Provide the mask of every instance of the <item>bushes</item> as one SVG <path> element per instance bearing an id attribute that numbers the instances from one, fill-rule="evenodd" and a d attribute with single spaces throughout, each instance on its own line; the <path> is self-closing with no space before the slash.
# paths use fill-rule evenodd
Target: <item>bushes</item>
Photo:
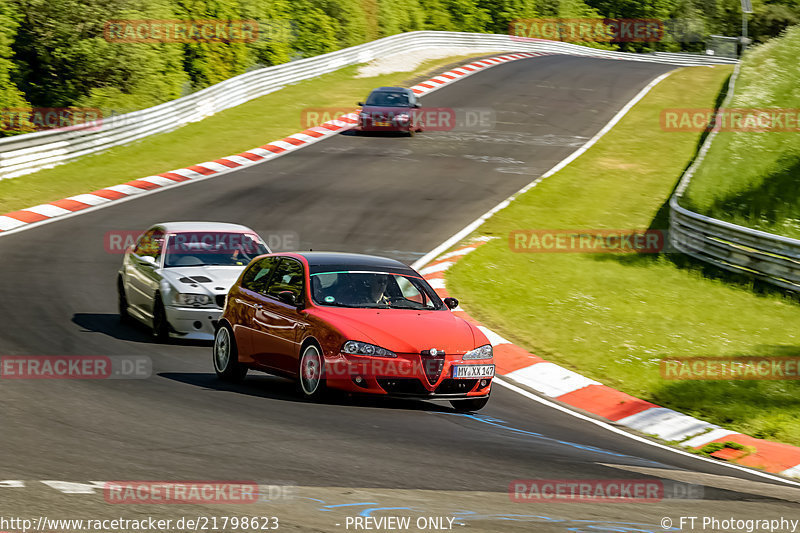
<path id="1" fill-rule="evenodd" d="M 18 25 L 19 14 L 7 0 L 0 0 L 0 109 L 9 109 L 25 107 L 27 103 L 21 91 L 17 88 L 12 79 L 16 67 L 12 59 L 13 53 L 11 46 L 15 37 Z"/>
<path id="2" fill-rule="evenodd" d="M 740 22 L 739 0 L 530 0 L 0 0 L 0 105 L 11 107 L 30 103 L 47 107 L 80 106 L 99 107 L 119 113 L 155 105 L 253 69 L 329 52 L 401 32 L 427 30 L 507 33 L 512 20 L 540 17 L 683 18 L 697 20 L 707 33 L 737 34 Z M 114 19 L 227 20 L 257 20 L 260 38 L 253 42 L 126 43 L 106 41 L 103 32 L 107 22 Z M 773 34 L 800 19 L 799 0 L 753 0 L 756 12 L 751 26 L 757 38 Z M 702 49 L 702 43 L 623 43 L 622 48 L 641 50 L 656 48 L 671 50 Z M 617 47 L 607 43 L 596 43 L 601 47 Z"/>
<path id="3" fill-rule="evenodd" d="M 17 69 L 18 84 L 34 106 L 63 107 L 75 105 L 107 108 L 122 111 L 151 106 L 180 96 L 188 77 L 183 69 L 181 44 L 111 43 L 104 38 L 105 22 L 113 19 L 176 18 L 166 0 L 12 0 L 19 12 L 23 14 L 13 47 Z"/>

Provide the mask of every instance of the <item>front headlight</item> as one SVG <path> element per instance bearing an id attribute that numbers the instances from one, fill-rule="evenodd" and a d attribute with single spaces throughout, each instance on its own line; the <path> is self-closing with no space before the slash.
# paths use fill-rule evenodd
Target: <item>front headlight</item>
<path id="1" fill-rule="evenodd" d="M 182 293 L 175 293 L 174 297 L 175 303 L 182 306 L 201 307 L 205 307 L 212 304 L 213 300 L 210 296 L 202 294 Z"/>
<path id="2" fill-rule="evenodd" d="M 489 359 L 493 358 L 493 349 L 491 345 L 487 344 L 474 349 L 468 352 L 463 356 L 462 360 L 470 360 Z"/>
<path id="3" fill-rule="evenodd" d="M 382 357 L 397 357 L 397 355 L 393 352 L 384 348 L 371 344 L 358 341 L 348 341 L 343 345 L 342 352 L 344 353 L 358 355 L 364 355 Z"/>

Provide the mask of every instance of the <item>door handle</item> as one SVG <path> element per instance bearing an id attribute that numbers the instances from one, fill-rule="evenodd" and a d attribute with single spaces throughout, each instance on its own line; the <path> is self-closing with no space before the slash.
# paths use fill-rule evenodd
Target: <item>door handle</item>
<path id="1" fill-rule="evenodd" d="M 253 304 L 239 298 L 235 298 L 235 303 L 243 305 L 252 308 L 257 309 L 261 309 L 263 305 L 259 304 Z"/>

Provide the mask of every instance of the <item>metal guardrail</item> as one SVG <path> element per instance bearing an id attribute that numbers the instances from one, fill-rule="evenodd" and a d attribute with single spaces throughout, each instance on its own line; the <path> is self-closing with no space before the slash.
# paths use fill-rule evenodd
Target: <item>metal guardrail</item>
<path id="1" fill-rule="evenodd" d="M 0 179 L 9 178 L 51 167 L 85 155 L 101 152 L 113 147 L 130 143 L 154 134 L 169 131 L 277 90 L 287 85 L 334 71 L 345 66 L 364 63 L 380 56 L 429 48 L 446 47 L 468 47 L 478 52 L 532 51 L 683 65 L 704 65 L 736 62 L 730 59 L 688 54 L 634 54 L 595 49 L 561 42 L 531 39 L 522 40 L 506 35 L 421 31 L 401 34 L 330 53 L 248 72 L 187 96 L 146 109 L 125 114 L 104 118 L 100 127 L 65 131 L 52 130 L 21 135 L 0 140 Z"/>
<path id="2" fill-rule="evenodd" d="M 711 130 L 696 158 L 685 173 L 670 201 L 670 242 L 675 249 L 687 255 L 729 271 L 749 275 L 791 291 L 800 292 L 800 240 L 772 234 L 719 220 L 693 212 L 678 204 L 696 170 L 705 157 L 717 133 Z M 722 107 L 729 107 L 739 71 L 738 63 L 732 76 Z"/>

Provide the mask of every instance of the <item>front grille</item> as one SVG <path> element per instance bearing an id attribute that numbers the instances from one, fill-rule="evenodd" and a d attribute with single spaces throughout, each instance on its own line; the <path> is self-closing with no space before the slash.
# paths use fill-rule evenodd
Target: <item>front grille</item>
<path id="1" fill-rule="evenodd" d="M 215 298 L 216 303 L 217 307 L 222 308 L 224 308 L 226 297 L 225 293 L 220 295 L 216 295 Z"/>
<path id="2" fill-rule="evenodd" d="M 453 394 L 466 393 L 472 391 L 478 382 L 478 379 L 444 379 L 434 392 L 437 394 Z"/>
<path id="3" fill-rule="evenodd" d="M 378 378 L 377 380 L 379 385 L 388 393 L 393 394 L 418 394 L 422 395 L 430 393 L 417 378 Z"/>
<path id="4" fill-rule="evenodd" d="M 425 355 L 423 352 L 421 359 L 422 365 L 429 383 L 434 384 L 439 378 L 443 370 L 445 358 L 444 354 L 435 356 Z"/>

